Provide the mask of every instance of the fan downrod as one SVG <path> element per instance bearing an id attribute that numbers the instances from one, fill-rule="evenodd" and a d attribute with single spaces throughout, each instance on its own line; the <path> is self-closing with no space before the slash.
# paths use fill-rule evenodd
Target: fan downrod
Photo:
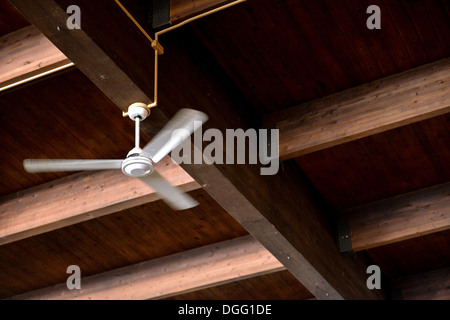
<path id="1" fill-rule="evenodd" d="M 151 174 L 154 170 L 153 163 L 150 158 L 141 155 L 143 150 L 140 148 L 139 143 L 140 128 L 139 123 L 145 119 L 150 115 L 150 108 L 147 104 L 138 102 L 130 105 L 127 112 L 122 114 L 125 118 L 127 116 L 135 122 L 135 147 L 128 153 L 127 158 L 123 161 L 122 166 L 122 172 L 127 175 L 133 177 L 142 177 Z"/>

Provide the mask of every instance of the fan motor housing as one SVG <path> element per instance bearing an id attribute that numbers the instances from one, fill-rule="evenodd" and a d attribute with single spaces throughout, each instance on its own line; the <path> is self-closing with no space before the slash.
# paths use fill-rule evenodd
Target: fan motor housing
<path id="1" fill-rule="evenodd" d="M 122 172 L 127 175 L 133 177 L 142 177 L 152 173 L 154 170 L 153 164 L 149 158 L 137 156 L 131 156 L 123 161 L 122 166 Z"/>

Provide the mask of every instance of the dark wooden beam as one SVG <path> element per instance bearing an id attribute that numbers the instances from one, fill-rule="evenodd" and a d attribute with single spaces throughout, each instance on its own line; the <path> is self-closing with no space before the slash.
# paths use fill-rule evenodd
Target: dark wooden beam
<path id="1" fill-rule="evenodd" d="M 276 175 L 270 176 L 261 176 L 259 165 L 182 165 L 189 174 L 228 212 L 251 234 L 259 241 L 318 299 L 365 299 L 380 298 L 383 292 L 367 290 L 365 271 L 369 262 L 359 255 L 355 257 L 343 256 L 338 252 L 328 210 L 324 205 L 324 201 L 294 162 L 285 162 Z M 197 37 L 193 36 L 189 29 L 183 29 L 171 34 L 165 34 L 160 40 L 167 50 L 161 58 L 161 69 L 164 74 L 161 81 L 160 92 L 161 103 L 166 106 L 169 115 L 173 114 L 179 107 L 189 105 L 204 111 L 211 117 L 203 129 L 212 128 L 220 129 L 224 137 L 227 129 L 248 129 L 248 123 L 240 111 L 247 109 L 247 102 L 241 93 L 223 72 L 220 66 Z M 185 89 L 179 94 L 173 94 L 181 87 Z"/>
<path id="2" fill-rule="evenodd" d="M 393 283 L 393 295 L 395 299 L 412 300 L 450 300 L 450 268 L 446 268 L 399 279 Z"/>
<path id="3" fill-rule="evenodd" d="M 276 176 L 261 176 L 258 165 L 183 165 L 184 169 L 223 207 L 260 242 L 318 299 L 370 299 L 382 297 L 382 292 L 369 290 L 366 285 L 366 273 L 367 263 L 362 256 L 355 257 L 341 256 L 337 250 L 331 225 L 320 197 L 294 163 L 286 163 Z M 147 59 L 148 40 L 126 29 L 129 22 L 123 21 L 124 15 L 112 1 L 62 0 L 55 1 L 47 0 L 40 2 L 21 0 L 11 0 L 27 18 L 38 26 L 50 39 L 54 38 L 57 45 L 84 72 L 90 72 L 90 66 L 102 74 L 102 69 L 114 68 L 120 78 L 122 73 L 115 69 L 120 65 L 129 75 L 126 81 L 134 80 L 137 88 L 144 83 L 141 79 L 153 77 L 132 60 L 133 54 L 141 54 L 135 60 Z M 185 28 L 165 35 L 160 40 L 165 48 L 165 53 L 160 60 L 160 110 L 169 118 L 181 107 L 192 107 L 206 112 L 210 118 L 207 127 L 220 129 L 223 134 L 228 129 L 247 128 L 239 112 L 247 106 L 244 98 L 199 40 L 190 30 Z M 48 9 L 57 12 L 71 4 L 78 4 L 82 9 L 84 20 L 90 22 L 82 26 L 85 36 L 77 36 L 75 32 L 64 31 L 64 38 L 52 29 L 64 23 L 67 16 L 60 14 L 47 14 Z M 129 90 L 125 87 L 116 86 L 113 91 L 98 84 L 100 89 L 124 99 L 134 100 L 141 97 L 138 91 Z M 98 52 L 95 42 L 101 43 L 109 57 L 98 64 L 87 59 L 75 59 L 77 54 L 94 57 Z M 124 50 L 129 41 L 133 41 L 133 50 Z M 153 89 L 143 85 L 142 89 L 150 95 Z M 89 49 L 95 53 L 90 55 Z"/>
<path id="4" fill-rule="evenodd" d="M 372 248 L 432 233 L 446 230 L 450 228 L 450 183 L 441 185 L 376 202 L 371 204 L 358 207 L 345 212 L 345 220 L 349 226 L 349 233 L 351 244 L 351 250 L 355 252 Z"/>
<path id="5" fill-rule="evenodd" d="M 151 188 L 137 179 L 126 176 L 119 170 L 107 170 L 95 172 L 82 172 L 26 190 L 17 193 L 0 199 L 0 245 L 19 240 L 88 220 L 161 199 L 159 195 Z M 173 185 L 177 186 L 185 192 L 201 188 L 180 166 L 173 163 L 167 156 L 157 164 L 156 170 Z"/>
<path id="6" fill-rule="evenodd" d="M 446 113 L 450 111 L 450 57 L 443 60 L 379 80 L 294 107 L 267 115 L 264 121 L 266 125 L 275 125 L 280 131 L 280 159 L 284 160 L 327 148 L 364 137 Z"/>
<path id="7" fill-rule="evenodd" d="M 223 284 L 261 275 L 280 271 L 285 269 L 279 261 L 257 241 L 252 236 L 246 236 L 194 249 L 129 266 L 99 274 L 81 278 L 81 290 L 69 290 L 64 283 L 11 297 L 11 300 L 132 300 L 159 299 L 209 287 L 219 284 Z"/>

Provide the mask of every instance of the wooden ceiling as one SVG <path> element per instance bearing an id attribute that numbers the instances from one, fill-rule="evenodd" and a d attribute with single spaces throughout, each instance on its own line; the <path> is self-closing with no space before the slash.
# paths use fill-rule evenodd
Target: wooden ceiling
<path id="1" fill-rule="evenodd" d="M 259 1 L 258 4 L 238 6 L 225 13 L 203 19 L 195 23 L 195 29 L 209 49 L 259 113 L 268 113 L 293 106 L 349 88 L 394 74 L 447 57 L 450 53 L 450 38 L 448 16 L 448 1 L 360 1 L 348 0 L 338 1 L 277 1 Z M 371 5 L 378 5 L 382 10 L 382 29 L 375 31 L 366 28 L 366 9 Z"/>
<path id="2" fill-rule="evenodd" d="M 450 126 L 448 78 L 443 80 L 442 111 L 366 136 L 353 139 L 281 162 L 279 173 L 273 177 L 260 177 L 258 168 L 245 165 L 181 166 L 199 185 L 188 192 L 201 204 L 193 209 L 176 212 L 159 200 L 110 211 L 107 215 L 85 212 L 74 222 L 57 222 L 44 232 L 23 236 L 18 232 L 17 241 L 10 241 L 5 230 L 14 224 L 15 212 L 21 212 L 23 199 L 41 195 L 35 188 L 49 182 L 58 195 L 61 178 L 70 179 L 67 173 L 28 174 L 21 164 L 24 158 L 74 159 L 121 159 L 134 146 L 133 123 L 120 115 L 126 108 L 125 100 L 153 96 L 153 51 L 147 40 L 113 2 L 44 0 L 41 7 L 23 0 L 0 1 L 0 62 L 3 38 L 32 24 L 49 38 L 77 66 L 0 93 L 0 152 L 0 239 L 0 282 L 0 299 L 49 288 L 65 282 L 67 265 L 79 265 L 84 277 L 90 277 L 197 249 L 206 248 L 250 235 L 284 266 L 223 281 L 160 296 L 169 299 L 355 299 L 392 298 L 398 280 L 447 268 L 450 264 L 449 203 L 447 190 L 435 211 L 416 211 L 424 220 L 437 211 L 445 224 L 415 232 L 358 252 L 340 253 L 337 238 L 343 235 L 337 226 L 357 209 L 381 200 L 450 183 Z M 258 128 L 276 118 L 278 112 L 306 108 L 306 103 L 450 57 L 450 6 L 446 0 L 416 1 L 250 0 L 160 36 L 166 53 L 160 58 L 159 106 L 142 129 L 144 145 L 158 128 L 182 106 L 205 111 L 210 116 L 206 128 Z M 68 30 L 61 35 L 52 28 L 58 16 L 39 17 L 39 9 L 49 5 L 65 9 L 69 3 L 81 6 L 83 16 L 82 37 Z M 366 265 L 380 265 L 384 288 L 378 292 L 366 290 Z M 146 18 L 147 4 L 141 0 L 122 1 L 145 29 L 151 31 Z M 377 4 L 382 11 L 382 30 L 368 30 L 366 7 Z M 119 75 L 119 71 L 127 74 L 118 85 L 110 75 Z M 201 0 L 202 4 L 213 7 L 226 2 Z M 17 211 L 9 211 L 11 201 L 17 201 Z M 73 189 L 73 198 L 84 195 Z M 91 52 L 105 54 L 85 57 Z M 450 277 L 444 272 L 443 284 Z M 34 218 L 31 204 L 28 215 Z M 81 44 L 86 51 L 75 50 Z M 399 203 L 399 207 L 408 207 L 408 203 Z M 61 298 L 60 290 L 52 297 Z"/>
<path id="3" fill-rule="evenodd" d="M 194 209 L 180 212 L 172 210 L 161 200 L 70 226 L 40 235 L 4 245 L 0 253 L 1 284 L 0 296 L 4 298 L 11 296 L 64 282 L 67 278 L 65 270 L 70 265 L 78 265 L 83 272 L 83 276 L 88 276 L 162 257 L 246 235 L 248 233 L 201 189 L 190 193 L 201 204 Z M 39 269 L 39 277 L 35 276 Z"/>
<path id="4" fill-rule="evenodd" d="M 323 195 L 329 204 L 335 208 L 336 212 L 363 204 L 447 182 L 450 178 L 450 154 L 448 146 L 450 139 L 450 115 L 446 114 L 368 137 L 300 157 L 296 161 Z"/>

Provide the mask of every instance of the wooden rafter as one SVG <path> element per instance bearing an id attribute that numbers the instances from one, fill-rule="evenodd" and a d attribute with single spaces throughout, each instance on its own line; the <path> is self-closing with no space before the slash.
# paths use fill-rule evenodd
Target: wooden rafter
<path id="1" fill-rule="evenodd" d="M 161 199 L 156 192 L 138 179 L 128 177 L 119 170 L 107 170 L 103 171 L 79 173 L 26 190 L 0 200 L 0 245 L 15 241 L 105 215 Z M 172 184 L 187 192 L 201 187 L 180 167 L 172 162 L 167 156 L 155 166 L 156 170 Z"/>
<path id="2" fill-rule="evenodd" d="M 4 36 L 0 38 L 0 90 L 8 88 L 16 83 L 32 78 L 37 78 L 50 71 L 71 65 L 71 61 L 59 50 L 38 30 L 33 25 Z"/>
<path id="3" fill-rule="evenodd" d="M 445 184 L 380 201 L 359 207 L 346 212 L 345 219 L 348 223 L 350 232 L 351 247 L 354 252 L 368 249 L 416 237 L 435 232 L 443 231 L 450 228 L 450 183 Z"/>
<path id="4" fill-rule="evenodd" d="M 266 126 L 275 124 L 280 131 L 279 142 L 280 159 L 285 160 L 361 138 L 446 113 L 450 111 L 450 58 L 443 60 L 354 88 L 268 115 L 265 119 Z"/>
<path id="5" fill-rule="evenodd" d="M 251 236 L 246 236 L 191 250 L 169 256 L 110 271 L 100 274 L 81 278 L 81 290 L 69 290 L 65 283 L 12 297 L 11 299 L 29 299 L 62 300 L 66 299 L 93 300 L 101 300 L 158 299 L 203 288 L 269 273 L 280 271 L 285 269 L 276 258 Z"/>
<path id="6" fill-rule="evenodd" d="M 381 298 L 382 292 L 368 290 L 365 283 L 366 262 L 339 255 L 319 198 L 295 165 L 285 164 L 284 171 L 275 176 L 261 177 L 258 168 L 247 165 L 234 166 L 208 165 L 183 165 L 184 169 L 224 208 L 277 258 L 307 289 L 319 299 L 370 298 Z M 151 96 L 151 88 L 144 97 L 136 83 L 142 84 L 149 75 L 130 55 L 138 53 L 146 57 L 151 44 L 142 35 L 133 37 L 133 50 L 122 50 L 119 39 L 130 39 L 132 31 L 126 29 L 131 23 L 112 1 L 59 1 L 45 0 L 40 1 L 10 0 L 27 19 L 33 23 L 50 39 L 122 110 L 126 101 L 146 101 L 145 97 Z M 213 69 L 195 64 L 193 60 L 200 61 L 196 54 L 185 50 L 195 50 L 196 46 L 191 43 L 182 48 L 178 47 L 187 38 L 181 38 L 165 45 L 164 59 L 170 59 L 162 67 L 161 83 L 177 89 L 159 97 L 167 101 L 163 110 L 165 118 L 174 113 L 173 106 L 196 105 L 210 116 L 209 125 L 224 131 L 230 128 L 246 128 L 245 124 L 236 112 L 236 107 L 243 103 L 239 93 L 227 86 L 223 88 L 224 78 Z M 82 30 L 55 32 L 56 26 L 64 25 L 67 18 L 63 8 L 69 4 L 77 4 L 83 7 L 84 20 L 91 24 L 84 24 Z M 187 85 L 190 94 L 182 97 L 172 94 Z M 110 25 L 109 31 L 115 37 L 105 37 L 101 30 Z M 123 66 L 130 75 L 123 78 Z M 151 128 L 142 128 L 151 136 Z M 108 74 L 104 80 L 97 75 Z M 97 42 L 107 49 L 99 51 L 100 47 Z M 119 27 L 111 30 L 111 23 Z M 199 83 L 208 86 L 208 92 Z M 111 86 L 105 85 L 104 81 L 111 82 Z M 100 57 L 98 61 L 91 57 Z"/>

